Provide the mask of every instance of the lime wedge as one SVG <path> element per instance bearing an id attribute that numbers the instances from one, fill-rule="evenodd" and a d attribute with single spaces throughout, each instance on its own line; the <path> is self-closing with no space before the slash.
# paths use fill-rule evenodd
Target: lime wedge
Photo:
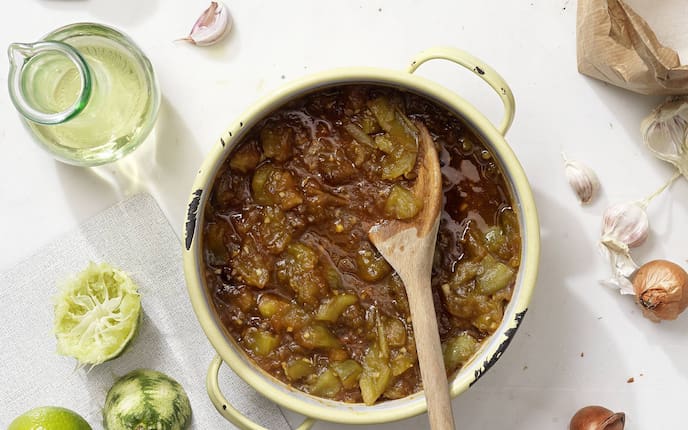
<path id="1" fill-rule="evenodd" d="M 94 366 L 119 356 L 136 335 L 141 315 L 141 301 L 138 288 L 128 275 L 106 263 L 96 264 L 91 262 L 85 270 L 63 284 L 59 293 L 55 298 L 55 307 L 54 332 L 57 338 L 57 353 L 76 358 L 81 366 L 89 364 Z"/>

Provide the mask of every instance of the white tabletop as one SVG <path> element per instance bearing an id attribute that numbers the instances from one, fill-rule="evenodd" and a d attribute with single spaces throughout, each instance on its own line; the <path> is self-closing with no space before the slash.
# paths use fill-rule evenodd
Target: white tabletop
<path id="1" fill-rule="evenodd" d="M 518 111 L 508 139 L 531 181 L 541 219 L 542 255 L 538 284 L 528 315 L 507 352 L 478 384 L 452 402 L 459 429 L 565 429 L 572 414 L 586 404 L 600 404 L 626 413 L 629 429 L 684 428 L 683 398 L 688 382 L 688 314 L 673 322 L 654 324 L 643 318 L 633 301 L 599 285 L 598 281 L 608 275 L 608 267 L 597 251 L 601 213 L 608 204 L 642 198 L 656 189 L 673 173 L 667 164 L 653 158 L 640 142 L 639 121 L 662 99 L 636 95 L 578 75 L 575 54 L 575 0 L 503 0 L 427 2 L 395 1 L 306 2 L 227 1 L 236 22 L 228 41 L 211 48 L 198 48 L 172 41 L 185 35 L 207 2 L 182 0 L 4 0 L 0 16 L 0 48 L 17 41 L 35 41 L 50 30 L 72 22 L 95 21 L 115 26 L 130 35 L 150 57 L 161 85 L 163 101 L 156 129 L 146 144 L 117 166 L 95 169 L 76 168 L 55 161 L 35 144 L 20 123 L 4 87 L 0 92 L 0 193 L 3 202 L 0 214 L 0 271 L 16 264 L 55 237 L 141 188 L 154 196 L 172 224 L 180 234 L 188 195 L 198 166 L 222 131 L 250 104 L 291 79 L 334 67 L 362 65 L 401 70 L 417 52 L 435 45 L 450 45 L 470 51 L 501 73 L 514 91 Z M 640 262 L 663 257 L 685 266 L 688 255 L 684 241 L 688 232 L 688 183 L 683 178 L 650 205 L 651 239 L 634 254 Z M 478 78 L 448 63 L 423 65 L 419 73 L 455 90 L 497 122 L 501 113 L 499 100 Z M 561 151 L 594 167 L 602 183 L 602 196 L 590 207 L 579 207 L 564 178 Z M 376 428 L 427 428 L 425 415 Z M 6 81 L 8 63 L 0 58 L 0 81 Z M 347 429 L 344 425 L 317 423 L 317 429 Z"/>

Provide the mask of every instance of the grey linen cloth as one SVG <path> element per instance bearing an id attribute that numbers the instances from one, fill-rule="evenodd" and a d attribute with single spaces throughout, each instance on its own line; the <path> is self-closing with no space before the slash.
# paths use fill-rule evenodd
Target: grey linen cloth
<path id="1" fill-rule="evenodd" d="M 163 372 L 177 380 L 186 390 L 193 408 L 193 429 L 235 428 L 220 416 L 208 398 L 205 387 L 206 370 L 215 353 L 195 317 L 188 296 L 182 268 L 181 244 L 154 199 L 146 194 L 138 194 L 104 211 L 0 276 L 0 382 L 0 428 L 6 428 L 17 415 L 35 407 L 49 405 L 66 407 L 79 413 L 96 429 L 102 429 L 102 409 L 107 392 L 118 377 L 138 368 L 149 368 Z M 59 282 L 83 270 L 89 261 L 107 262 L 131 275 L 140 288 L 144 315 L 138 336 L 122 356 L 93 368 L 76 369 L 76 360 L 56 354 L 56 342 L 53 333 L 53 300 Z M 232 404 L 256 422 L 271 430 L 290 429 L 289 425 L 278 407 L 257 393 L 224 365 L 220 372 L 220 387 Z"/>

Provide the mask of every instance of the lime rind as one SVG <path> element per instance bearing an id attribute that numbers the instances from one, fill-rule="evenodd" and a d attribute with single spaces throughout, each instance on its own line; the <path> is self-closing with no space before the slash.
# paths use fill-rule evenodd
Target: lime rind
<path id="1" fill-rule="evenodd" d="M 85 270 L 63 284 L 55 300 L 55 309 L 54 332 L 57 338 L 57 350 L 59 354 L 76 358 L 80 366 L 89 364 L 94 366 L 119 356 L 136 335 L 141 315 L 141 300 L 137 286 L 128 275 L 106 263 L 95 264 L 91 262 Z"/>
<path id="2" fill-rule="evenodd" d="M 11 422 L 7 430 L 36 430 L 40 429 L 61 430 L 92 430 L 92 428 L 84 418 L 74 411 L 62 407 L 50 406 L 44 406 L 32 409 L 17 417 Z"/>

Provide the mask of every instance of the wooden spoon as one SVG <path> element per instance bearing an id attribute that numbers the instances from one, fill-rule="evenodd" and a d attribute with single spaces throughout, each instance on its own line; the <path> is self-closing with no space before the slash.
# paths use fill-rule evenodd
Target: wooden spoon
<path id="1" fill-rule="evenodd" d="M 419 142 L 419 167 L 417 177 L 412 192 L 423 204 L 421 211 L 411 220 L 390 220 L 372 227 L 368 234 L 369 238 L 389 264 L 396 270 L 404 284 L 408 298 L 417 352 L 427 404 L 430 424 L 433 430 L 455 429 L 446 372 L 444 365 L 431 287 L 431 271 L 442 202 L 442 179 L 438 157 L 432 138 L 424 125 L 416 121 L 416 125 L 420 131 Z"/>

